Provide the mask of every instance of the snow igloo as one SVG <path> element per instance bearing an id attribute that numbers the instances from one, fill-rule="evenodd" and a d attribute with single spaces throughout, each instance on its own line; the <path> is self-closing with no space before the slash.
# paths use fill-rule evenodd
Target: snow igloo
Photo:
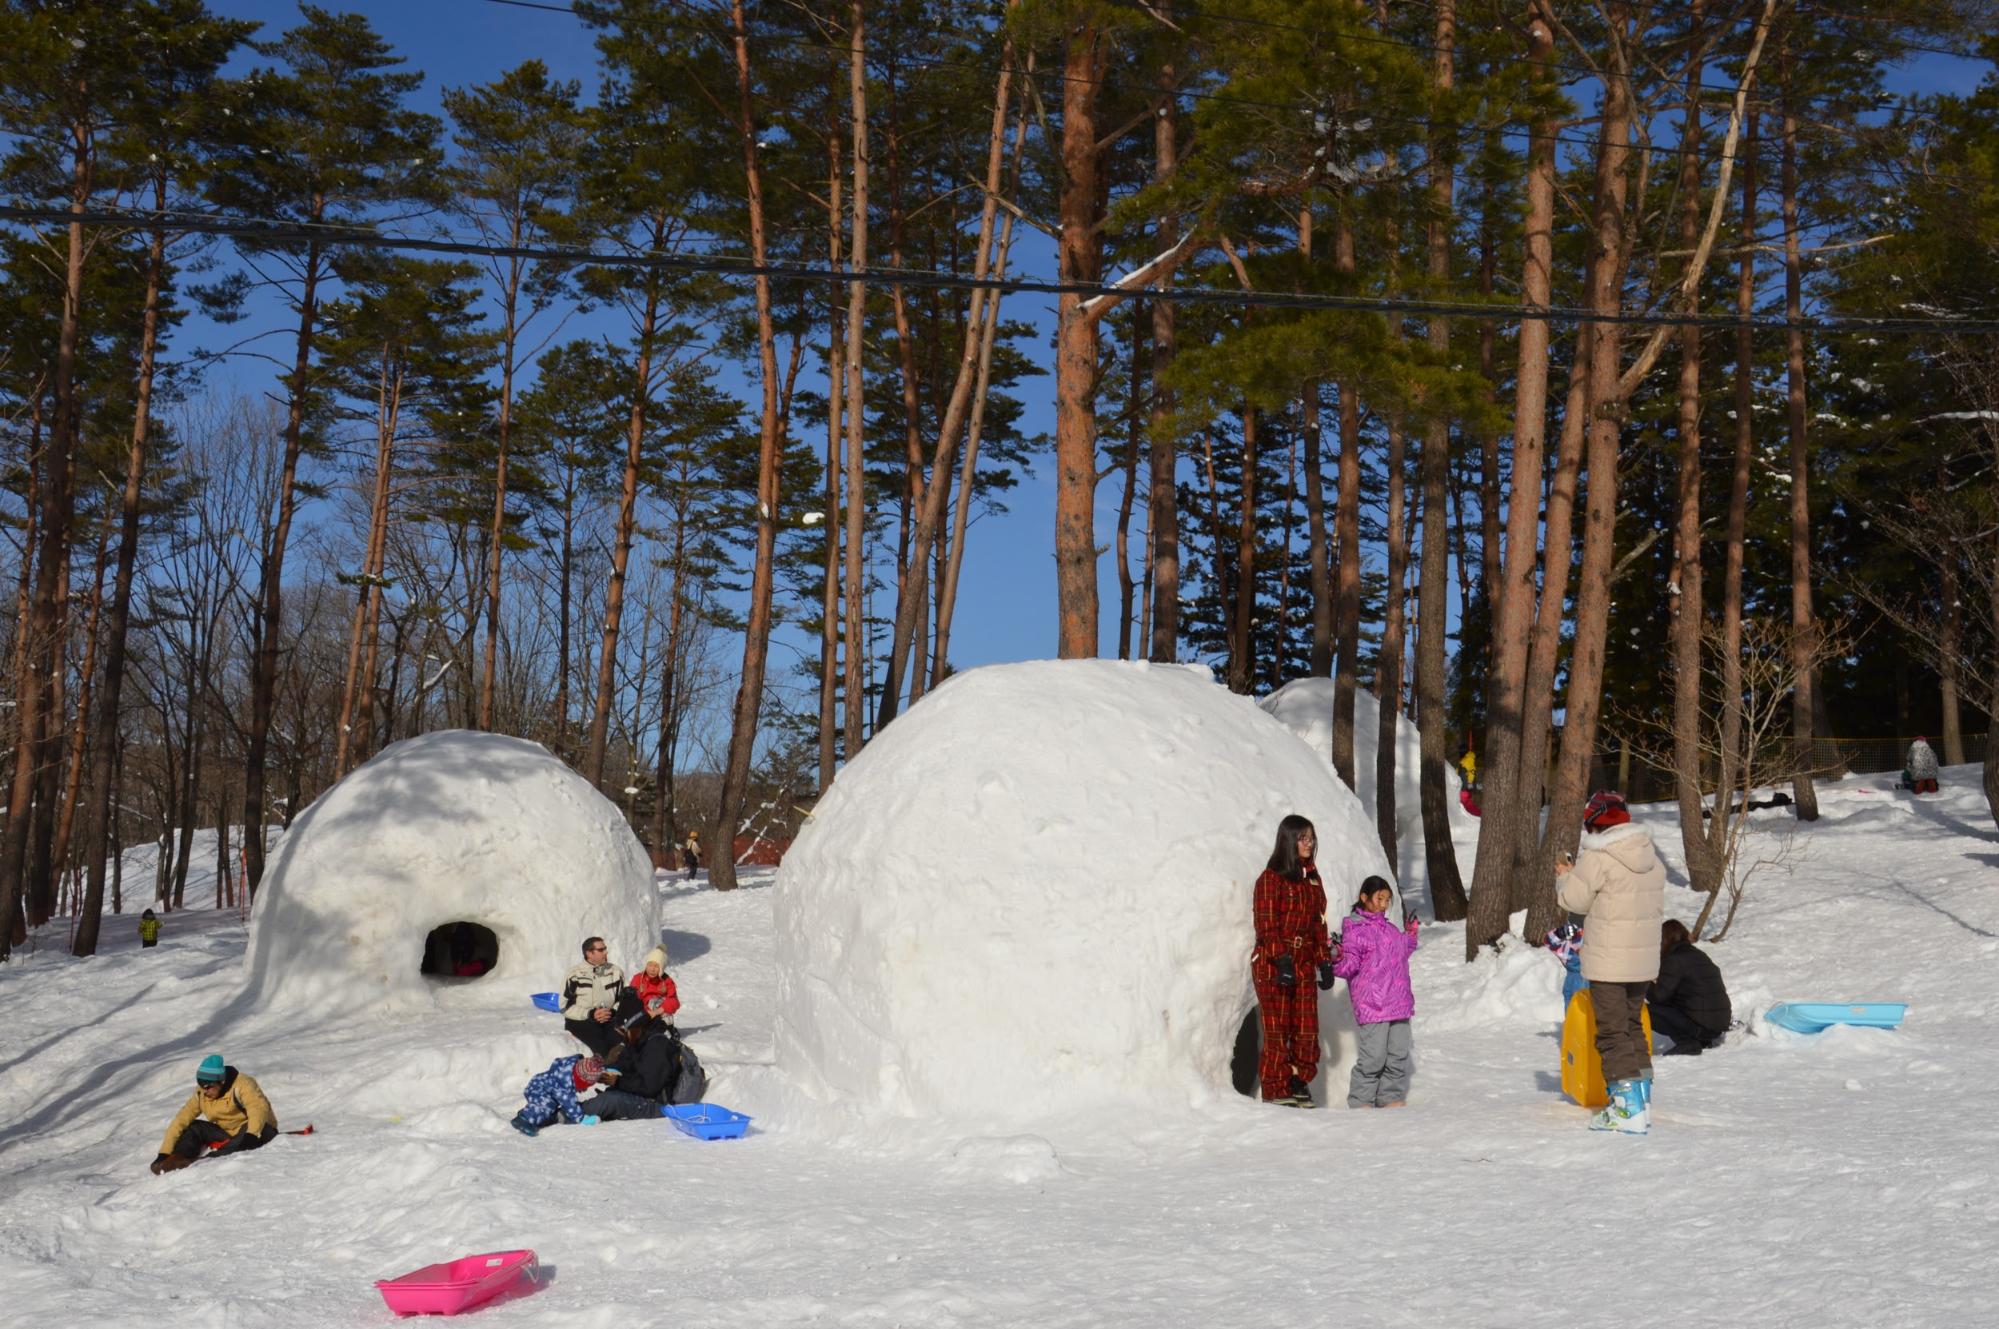
<path id="1" fill-rule="evenodd" d="M 1248 975 L 1253 887 L 1283 816 L 1297 811 L 1315 822 L 1331 914 L 1341 916 L 1363 877 L 1388 871 L 1366 812 L 1325 763 L 1253 702 L 1219 687 L 1206 669 L 1107 661 L 1050 661 L 977 668 L 955 677 L 883 731 L 837 777 L 785 856 L 774 898 L 779 984 L 774 1038 L 779 1068 L 809 1094 L 909 1116 L 1036 1117 L 1102 1101 L 1190 1106 L 1232 1093 L 1231 1060 L 1254 998 Z"/>
<path id="2" fill-rule="evenodd" d="M 1336 685 L 1332 678 L 1314 676 L 1295 679 L 1259 700 L 1257 704 L 1300 738 L 1331 769 L 1331 748 Z M 1426 874 L 1420 796 L 1421 741 L 1416 724 L 1405 715 L 1397 715 L 1395 800 L 1398 853 L 1404 879 L 1415 885 L 1413 874 Z M 1376 760 L 1380 720 L 1379 700 L 1363 689 L 1355 689 L 1355 788 L 1371 827 L 1376 817 Z M 1445 765 L 1447 810 L 1454 839 L 1460 842 L 1476 841 L 1479 823 L 1458 801 L 1463 782 L 1455 763 Z"/>
<path id="3" fill-rule="evenodd" d="M 557 989 L 588 934 L 606 937 L 614 961 L 629 969 L 659 938 L 653 873 L 647 855 L 618 809 L 539 743 L 494 734 L 449 730 L 394 743 L 345 777 L 304 811 L 275 846 L 252 912 L 246 965 L 250 991 L 265 1007 L 314 1009 L 422 1005 L 447 997 L 454 1004 L 524 1007 L 528 991 Z M 439 950 L 478 976 L 453 976 Z"/>

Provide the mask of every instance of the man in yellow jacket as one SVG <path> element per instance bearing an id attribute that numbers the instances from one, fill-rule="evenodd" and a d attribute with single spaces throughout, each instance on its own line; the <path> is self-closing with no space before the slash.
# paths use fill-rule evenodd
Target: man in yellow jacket
<path id="1" fill-rule="evenodd" d="M 171 1122 L 150 1170 L 156 1175 L 185 1167 L 213 1152 L 228 1153 L 258 1148 L 278 1134 L 275 1112 L 254 1079 L 225 1064 L 220 1054 L 211 1054 L 202 1061 L 196 1072 L 196 1089 Z"/>

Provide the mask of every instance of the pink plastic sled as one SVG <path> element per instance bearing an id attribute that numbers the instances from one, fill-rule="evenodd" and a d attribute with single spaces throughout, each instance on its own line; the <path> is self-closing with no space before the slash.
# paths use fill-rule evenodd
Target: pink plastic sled
<path id="1" fill-rule="evenodd" d="M 516 1250 L 470 1256 L 428 1266 L 390 1280 L 378 1280 L 375 1285 L 391 1311 L 399 1315 L 432 1314 L 451 1316 L 487 1302 L 523 1278 L 533 1281 L 537 1274 L 536 1256 L 532 1250 Z"/>

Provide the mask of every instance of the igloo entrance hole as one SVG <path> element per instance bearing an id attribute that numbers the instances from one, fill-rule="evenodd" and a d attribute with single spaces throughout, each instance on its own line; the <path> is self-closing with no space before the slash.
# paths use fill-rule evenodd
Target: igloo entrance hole
<path id="1" fill-rule="evenodd" d="M 473 979 L 482 977 L 493 969 L 498 959 L 498 938 L 490 928 L 475 922 L 459 920 L 442 924 L 430 931 L 426 938 L 420 972 L 433 979 Z"/>
<path id="2" fill-rule="evenodd" d="M 1252 1004 L 1244 1016 L 1237 1033 L 1231 1058 L 1230 1069 L 1232 1083 L 1237 1093 L 1254 1098 L 1258 1096 L 1260 1089 L 1259 1063 L 1262 1046 L 1260 1007 Z"/>

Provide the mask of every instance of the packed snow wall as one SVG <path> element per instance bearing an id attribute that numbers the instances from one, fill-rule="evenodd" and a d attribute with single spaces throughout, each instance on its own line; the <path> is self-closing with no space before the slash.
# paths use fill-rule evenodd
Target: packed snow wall
<path id="1" fill-rule="evenodd" d="M 775 903 L 779 990 L 775 1035 L 778 1066 L 810 1093 L 910 1115 L 1036 1116 L 1107 1099 L 1194 1104 L 1231 1091 L 1229 1065 L 1236 1034 L 1254 999 L 1248 978 L 1252 889 L 1286 813 L 1314 820 L 1332 917 L 1342 917 L 1362 879 L 1387 868 L 1362 805 L 1288 729 L 1196 668 L 1104 661 L 1061 661 L 989 666 L 956 676 L 884 730 L 841 773 L 801 830 L 779 873 Z"/>
<path id="2" fill-rule="evenodd" d="M 590 933 L 606 937 L 613 961 L 629 970 L 658 938 L 653 876 L 647 856 L 620 812 L 584 779 L 538 744 L 500 735 L 450 730 L 395 743 L 348 775 L 303 812 L 275 846 L 252 912 L 246 966 L 251 991 L 264 1006 L 323 1009 L 427 1003 L 448 989 L 454 1002 L 522 1007 L 530 991 L 555 989 L 580 956 L 579 942 Z M 498 950 L 489 972 L 475 979 L 439 980 L 420 973 L 430 931 L 459 922 L 491 930 Z"/>

